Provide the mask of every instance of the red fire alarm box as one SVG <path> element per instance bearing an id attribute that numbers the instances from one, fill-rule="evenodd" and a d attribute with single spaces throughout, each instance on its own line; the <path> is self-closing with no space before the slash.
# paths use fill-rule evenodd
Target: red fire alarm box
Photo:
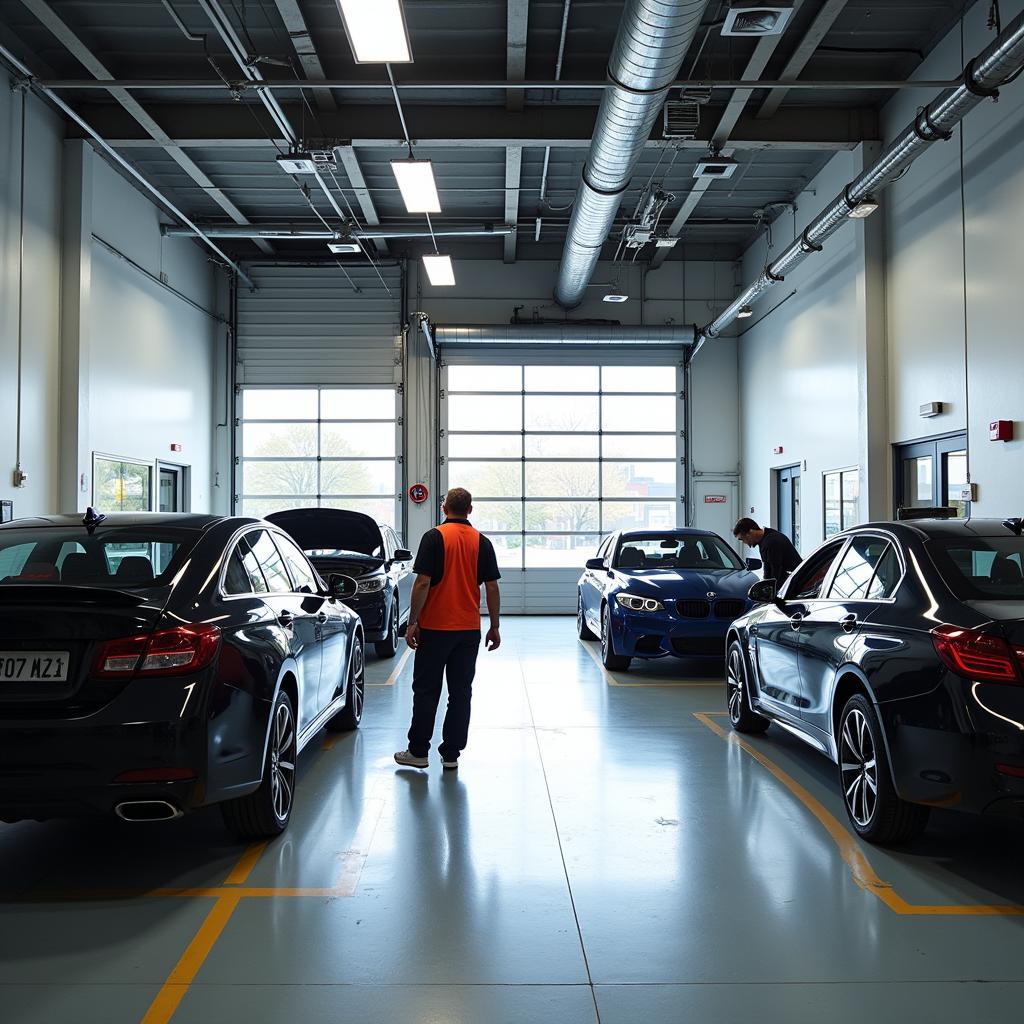
<path id="1" fill-rule="evenodd" d="M 996 420 L 989 423 L 989 436 L 991 441 L 1011 441 L 1013 438 L 1013 421 L 1009 420 Z"/>
<path id="2" fill-rule="evenodd" d="M 783 454 L 784 450 L 783 446 L 777 446 L 773 448 L 773 454 L 778 455 Z"/>
<path id="3" fill-rule="evenodd" d="M 169 447 L 171 452 L 183 452 L 183 444 L 179 443 L 171 443 Z"/>

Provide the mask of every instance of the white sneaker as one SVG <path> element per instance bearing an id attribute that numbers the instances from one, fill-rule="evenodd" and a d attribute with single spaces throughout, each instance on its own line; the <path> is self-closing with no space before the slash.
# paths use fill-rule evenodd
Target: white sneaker
<path id="1" fill-rule="evenodd" d="M 442 760 L 442 766 L 444 770 L 458 770 L 458 760 Z"/>
<path id="2" fill-rule="evenodd" d="M 428 768 L 428 761 L 427 757 L 415 757 L 408 749 L 394 753 L 394 759 L 396 763 L 402 766 L 420 768 Z"/>

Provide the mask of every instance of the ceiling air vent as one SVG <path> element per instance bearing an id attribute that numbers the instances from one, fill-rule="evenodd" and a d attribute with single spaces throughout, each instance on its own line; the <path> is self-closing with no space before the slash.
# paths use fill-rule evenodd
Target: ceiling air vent
<path id="1" fill-rule="evenodd" d="M 699 160 L 693 173 L 694 178 L 708 177 L 713 178 L 730 178 L 735 172 L 738 166 L 737 162 L 727 157 L 712 157 Z"/>
<path id="2" fill-rule="evenodd" d="M 696 137 L 700 122 L 699 107 L 696 103 L 683 101 L 668 101 L 663 108 L 663 138 L 668 139 L 675 139 L 692 140 Z"/>
<path id="3" fill-rule="evenodd" d="M 777 0 L 772 4 L 757 3 L 750 0 L 731 0 L 721 31 L 723 36 L 737 36 L 756 37 L 780 34 L 787 25 L 792 14 L 792 0 Z"/>

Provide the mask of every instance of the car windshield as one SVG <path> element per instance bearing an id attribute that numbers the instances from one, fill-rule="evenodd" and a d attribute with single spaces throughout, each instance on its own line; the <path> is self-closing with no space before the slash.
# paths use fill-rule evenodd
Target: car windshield
<path id="1" fill-rule="evenodd" d="M 736 554 L 716 535 L 700 535 L 651 534 L 647 535 L 628 535 L 623 537 L 616 561 L 616 567 L 622 569 L 651 569 L 660 568 L 706 570 L 741 569 L 743 565 Z"/>
<path id="2" fill-rule="evenodd" d="M 120 528 L 110 527 L 97 529 L 91 534 L 83 527 L 55 528 L 11 528 L 0 531 L 0 585 L 7 586 L 42 584 L 61 584 L 115 589 L 119 590 L 166 585 L 174 577 L 199 536 L 198 531 L 141 525 Z"/>
<path id="3" fill-rule="evenodd" d="M 940 573 L 955 595 L 962 600 L 1024 600 L 1024 537 L 1009 536 L 1005 537 L 972 537 L 960 539 L 934 539 L 926 546 Z"/>

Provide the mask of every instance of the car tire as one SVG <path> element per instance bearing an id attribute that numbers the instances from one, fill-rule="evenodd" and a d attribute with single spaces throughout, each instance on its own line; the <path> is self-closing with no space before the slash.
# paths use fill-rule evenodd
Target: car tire
<path id="1" fill-rule="evenodd" d="M 287 828 L 294 803 L 296 778 L 297 734 L 295 715 L 291 700 L 286 691 L 280 690 L 271 708 L 270 730 L 264 762 L 262 782 L 257 790 L 250 794 L 221 804 L 222 817 L 227 827 L 240 839 L 262 839 L 276 837 Z"/>
<path id="2" fill-rule="evenodd" d="M 763 734 L 771 724 L 769 719 L 755 712 L 750 705 L 748 680 L 745 660 L 742 648 L 738 641 L 733 641 L 728 648 L 726 667 L 726 688 L 727 706 L 730 722 L 735 731 L 748 734 Z"/>
<path id="3" fill-rule="evenodd" d="M 838 774 L 845 807 L 852 826 L 861 838 L 878 845 L 894 845 L 906 842 L 920 835 L 927 825 L 929 808 L 902 800 L 896 793 L 880 724 L 871 702 L 863 694 L 855 694 L 846 704 L 841 714 L 838 735 L 839 764 Z"/>
<path id="4" fill-rule="evenodd" d="M 382 658 L 392 658 L 396 654 L 398 646 L 398 627 L 397 594 L 393 599 L 388 619 L 388 632 L 384 640 L 375 643 L 375 653 Z"/>
<path id="5" fill-rule="evenodd" d="M 365 664 L 363 639 L 356 635 L 349 665 L 348 697 L 345 707 L 325 723 L 328 732 L 349 732 L 358 728 L 362 717 L 365 693 Z"/>
<path id="6" fill-rule="evenodd" d="M 583 608 L 582 593 L 578 591 L 577 625 L 578 637 L 583 640 L 595 640 L 597 637 L 586 624 Z"/>
<path id="7" fill-rule="evenodd" d="M 614 651 L 611 626 L 610 610 L 607 604 L 603 607 L 602 618 L 601 647 L 601 660 L 605 668 L 610 671 L 623 671 L 628 670 L 631 661 L 630 657 L 618 655 Z"/>

